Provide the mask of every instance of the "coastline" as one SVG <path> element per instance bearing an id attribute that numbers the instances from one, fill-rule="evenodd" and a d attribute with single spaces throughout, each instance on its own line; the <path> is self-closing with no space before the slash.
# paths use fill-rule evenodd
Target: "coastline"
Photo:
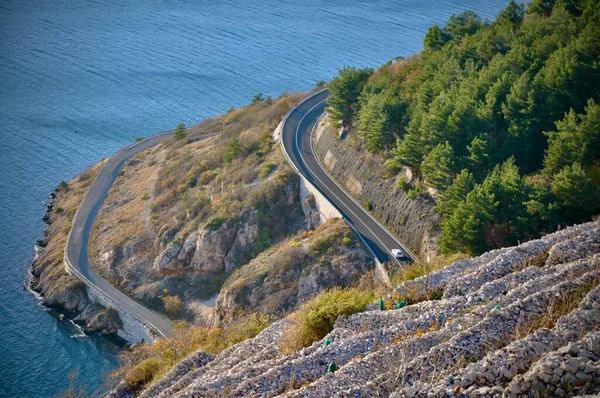
<path id="1" fill-rule="evenodd" d="M 66 273 L 63 262 L 55 259 L 54 253 L 63 251 L 62 238 L 65 223 L 70 225 L 69 207 L 73 204 L 68 202 L 78 203 L 78 196 L 87 189 L 85 182 L 92 179 L 91 173 L 102 161 L 90 169 L 78 175 L 66 185 L 76 187 L 62 191 L 58 188 L 48 194 L 49 201 L 45 205 L 45 210 L 42 220 L 44 224 L 43 237 L 37 240 L 34 246 L 34 255 L 29 266 L 24 288 L 28 290 L 57 320 L 69 327 L 79 328 L 81 333 L 88 335 L 98 334 L 107 337 L 117 345 L 123 348 L 129 344 L 118 332 L 123 323 L 113 309 L 98 305 L 81 282 Z M 73 325 L 66 325 L 69 321 Z M 65 206 L 66 211 L 60 206 Z"/>

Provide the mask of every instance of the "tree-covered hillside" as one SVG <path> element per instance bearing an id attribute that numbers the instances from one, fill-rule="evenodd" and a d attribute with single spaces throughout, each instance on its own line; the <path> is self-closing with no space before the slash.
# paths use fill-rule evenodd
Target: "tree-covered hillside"
<path id="1" fill-rule="evenodd" d="M 344 68 L 330 84 L 329 109 L 332 121 L 342 124 L 362 138 L 365 148 L 387 158 L 387 164 L 395 171 L 406 165 L 419 179 L 411 185 L 400 178 L 399 189 L 412 190 L 411 195 L 427 192 L 420 184 L 435 188 L 436 206 L 443 216 L 441 242 L 443 251 L 479 253 L 491 248 L 513 244 L 556 229 L 561 225 L 585 221 L 600 211 L 600 2 L 596 0 L 535 0 L 526 6 L 512 2 L 491 22 L 484 21 L 472 11 L 452 16 L 444 27 L 431 26 L 424 40 L 424 51 L 411 58 L 388 64 L 377 70 Z"/>

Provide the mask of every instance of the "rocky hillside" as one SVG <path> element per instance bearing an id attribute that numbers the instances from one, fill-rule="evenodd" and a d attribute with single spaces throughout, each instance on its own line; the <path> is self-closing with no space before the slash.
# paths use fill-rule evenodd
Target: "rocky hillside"
<path id="1" fill-rule="evenodd" d="M 344 236 L 351 241 L 349 228 L 341 223 L 313 231 L 310 237 L 303 235 L 315 227 L 316 210 L 310 196 L 301 201 L 299 178 L 285 161 L 278 144 L 271 137 L 287 110 L 303 97 L 298 94 L 263 100 L 205 121 L 171 140 L 138 155 L 125 164 L 107 197 L 92 232 L 91 257 L 98 271 L 112 283 L 141 303 L 172 318 L 205 325 L 233 321 L 236 317 L 255 312 L 280 316 L 321 290 L 336 285 L 346 286 L 358 280 L 353 278 L 373 266 L 359 245 L 343 245 Z M 318 239 L 329 239 L 327 247 L 312 250 Z M 226 287 L 217 298 L 224 283 Z"/>
<path id="2" fill-rule="evenodd" d="M 440 216 L 435 210 L 435 203 L 430 197 L 422 196 L 411 199 L 406 192 L 398 188 L 398 178 L 405 179 L 403 175 L 399 177 L 394 175 L 382 163 L 380 158 L 362 149 L 361 143 L 355 133 L 340 133 L 340 129 L 332 127 L 329 117 L 324 116 L 315 132 L 315 151 L 323 164 L 335 179 L 344 186 L 347 191 L 363 204 L 369 204 L 372 213 L 391 231 L 414 252 L 425 261 L 432 259 L 438 255 L 438 241 Z"/>
<path id="3" fill-rule="evenodd" d="M 414 302 L 400 309 L 380 310 L 377 302 L 364 312 L 337 319 L 334 330 L 311 346 L 289 355 L 282 354 L 280 344 L 291 322 L 287 318 L 272 325 L 254 338 L 232 347 L 213 358 L 199 352 L 181 363 L 161 381 L 144 393 L 144 397 L 285 396 L 407 396 L 569 396 L 600 393 L 600 223 L 594 222 L 569 228 L 517 246 L 488 252 L 476 258 L 458 261 L 441 270 L 398 286 L 384 301 L 385 309 L 408 296 Z"/>
<path id="4" fill-rule="evenodd" d="M 229 322 L 246 313 L 257 313 L 281 315 L 303 303 L 323 290 L 337 286 L 345 287 L 355 285 L 365 273 L 373 269 L 373 260 L 368 257 L 360 244 L 342 220 L 334 219 L 315 230 L 300 234 L 264 252 L 255 259 L 232 274 L 225 283 L 216 301 L 216 315 L 219 321 Z"/>

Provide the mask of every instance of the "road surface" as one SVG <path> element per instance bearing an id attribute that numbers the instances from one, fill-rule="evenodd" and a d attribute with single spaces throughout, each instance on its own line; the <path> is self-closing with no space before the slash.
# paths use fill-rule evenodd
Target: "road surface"
<path id="1" fill-rule="evenodd" d="M 412 261 L 418 261 L 415 256 L 384 227 L 376 220 L 332 178 L 318 159 L 315 154 L 312 137 L 315 128 L 319 119 L 323 115 L 326 105 L 325 101 L 329 93 L 326 89 L 309 97 L 292 110 L 285 120 L 282 130 L 281 139 L 285 154 L 296 170 L 300 173 L 320 191 L 338 210 L 371 252 L 380 262 L 396 262 L 401 265 L 391 254 L 391 249 L 401 249 Z"/>
<path id="2" fill-rule="evenodd" d="M 168 132 L 152 136 L 145 140 L 125 148 L 118 152 L 109 159 L 100 171 L 75 215 L 65 248 L 65 263 L 68 270 L 84 282 L 91 289 L 108 299 L 111 305 L 132 315 L 163 337 L 168 337 L 175 328 L 169 320 L 141 305 L 113 286 L 95 271 L 91 265 L 88 253 L 89 240 L 92 227 L 109 190 L 116 179 L 120 170 L 124 163 L 135 155 L 171 137 L 173 132 Z"/>

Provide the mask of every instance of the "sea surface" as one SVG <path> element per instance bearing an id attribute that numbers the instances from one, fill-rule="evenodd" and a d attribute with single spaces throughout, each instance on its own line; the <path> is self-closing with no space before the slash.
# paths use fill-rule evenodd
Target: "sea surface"
<path id="1" fill-rule="evenodd" d="M 309 90 L 317 80 L 332 78 L 342 66 L 375 67 L 397 56 L 407 56 L 421 50 L 424 33 L 433 23 L 444 24 L 450 15 L 470 9 L 491 20 L 508 0 L 293 1 L 284 0 L 202 1 L 29 0 L 0 2 L 0 397 L 51 397 L 68 386 L 70 372 L 79 371 L 77 382 L 87 384 L 88 392 L 102 391 L 106 374 L 116 366 L 117 345 L 98 336 L 83 336 L 69 321 L 58 321 L 25 287 L 35 241 L 42 237 L 44 205 L 51 190 L 138 137 L 169 129 L 181 121 L 191 125 L 205 118 L 245 104 L 258 92 L 275 96 L 284 91 Z"/>

